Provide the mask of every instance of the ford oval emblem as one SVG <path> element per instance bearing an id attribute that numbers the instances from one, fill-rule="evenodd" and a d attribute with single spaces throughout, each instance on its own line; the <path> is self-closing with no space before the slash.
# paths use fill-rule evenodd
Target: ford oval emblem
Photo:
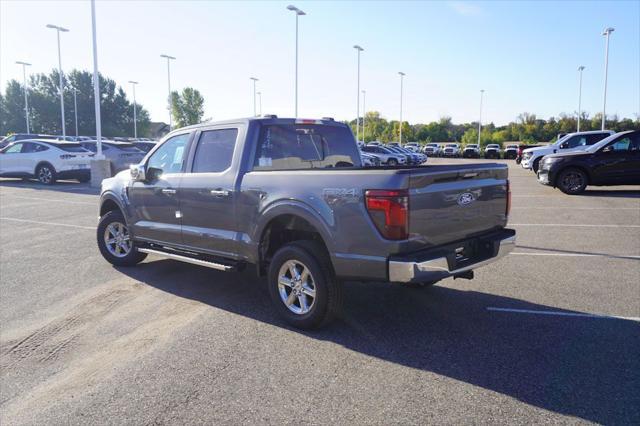
<path id="1" fill-rule="evenodd" d="M 465 206 L 470 204 L 475 201 L 475 198 L 473 194 L 468 192 L 464 192 L 466 193 L 463 193 L 458 196 L 457 203 L 461 206 Z"/>

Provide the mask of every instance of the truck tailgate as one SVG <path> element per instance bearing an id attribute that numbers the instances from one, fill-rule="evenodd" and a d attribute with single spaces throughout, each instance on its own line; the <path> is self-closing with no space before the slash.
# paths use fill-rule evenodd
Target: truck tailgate
<path id="1" fill-rule="evenodd" d="M 411 174 L 409 181 L 409 226 L 410 238 L 427 246 L 444 244 L 467 238 L 476 234 L 504 227 L 507 221 L 507 204 L 508 190 L 507 167 L 498 164 L 459 166 L 455 169 L 438 171 L 433 169 Z"/>

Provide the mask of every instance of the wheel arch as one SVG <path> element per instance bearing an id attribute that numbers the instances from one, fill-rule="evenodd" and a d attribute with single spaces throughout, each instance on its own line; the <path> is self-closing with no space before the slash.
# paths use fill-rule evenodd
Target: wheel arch
<path id="1" fill-rule="evenodd" d="M 55 174 L 57 171 L 55 167 L 50 161 L 42 160 L 41 159 L 36 165 L 34 169 L 34 176 L 37 176 L 37 171 L 41 166 L 45 165 L 50 166 Z"/>
<path id="2" fill-rule="evenodd" d="M 122 206 L 118 199 L 113 195 L 109 193 L 105 193 L 101 198 L 99 215 L 100 217 L 104 216 L 107 212 L 118 210 L 122 213 L 126 221 L 125 211 Z"/>
<path id="3" fill-rule="evenodd" d="M 580 164 L 568 164 L 560 169 L 555 175 L 553 186 L 555 189 L 557 186 L 558 180 L 561 174 L 565 171 L 569 169 L 576 169 L 582 171 L 587 177 L 587 185 L 590 185 L 592 182 L 592 176 L 588 167 Z"/>

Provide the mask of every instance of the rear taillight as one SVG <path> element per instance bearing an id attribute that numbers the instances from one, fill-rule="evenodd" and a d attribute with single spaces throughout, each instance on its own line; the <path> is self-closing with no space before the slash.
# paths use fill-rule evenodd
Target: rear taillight
<path id="1" fill-rule="evenodd" d="M 511 195 L 510 184 L 509 180 L 507 180 L 506 187 L 506 193 L 507 191 L 506 198 L 506 209 L 505 213 L 507 217 L 509 216 L 511 207 Z"/>
<path id="2" fill-rule="evenodd" d="M 409 202 L 408 191 L 404 190 L 367 190 L 365 194 L 366 202 L 366 206 L 370 216 L 376 227 L 384 238 L 392 240 L 402 240 L 408 238 L 409 218 Z"/>
<path id="3" fill-rule="evenodd" d="M 66 160 L 67 159 L 75 158 L 76 157 L 75 155 L 67 154 L 62 154 L 64 155 L 60 155 L 60 159 Z"/>

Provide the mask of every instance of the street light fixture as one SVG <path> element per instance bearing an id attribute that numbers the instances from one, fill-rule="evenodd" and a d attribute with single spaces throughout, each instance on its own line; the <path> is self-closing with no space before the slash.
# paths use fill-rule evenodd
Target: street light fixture
<path id="1" fill-rule="evenodd" d="M 356 137 L 357 141 L 360 141 L 359 134 L 360 117 L 359 113 L 360 101 L 360 54 L 364 49 L 358 45 L 354 45 L 353 48 L 357 50 L 357 103 L 356 126 Z"/>
<path id="2" fill-rule="evenodd" d="M 171 90 L 170 67 L 170 62 L 171 60 L 175 60 L 176 58 L 165 54 L 161 54 L 160 57 L 168 59 L 167 60 L 167 64 L 168 86 L 168 98 L 169 120 L 169 131 L 173 130 L 172 129 L 172 122 L 171 99 Z"/>
<path id="3" fill-rule="evenodd" d="M 249 79 L 253 81 L 253 114 L 254 118 L 257 114 L 256 97 L 257 94 L 256 91 L 256 82 L 260 80 L 259 79 L 254 77 L 250 77 L 251 78 Z"/>
<path id="4" fill-rule="evenodd" d="M 30 133 L 29 109 L 28 106 L 28 93 L 26 75 L 26 67 L 32 64 L 20 61 L 16 61 L 16 64 L 22 65 L 23 71 L 23 84 L 25 103 L 26 133 Z"/>
<path id="5" fill-rule="evenodd" d="M 135 89 L 137 84 L 140 84 L 136 81 L 129 81 L 130 84 L 132 84 L 133 96 L 133 108 L 134 128 L 134 138 L 138 139 L 137 138 L 137 113 L 136 94 Z"/>
<path id="6" fill-rule="evenodd" d="M 604 85 L 603 106 L 602 117 L 602 121 L 601 130 L 605 130 L 606 108 L 607 83 L 608 75 L 608 60 L 609 42 L 610 34 L 616 29 L 609 27 L 603 31 L 602 35 L 606 37 L 605 52 L 605 62 Z"/>
<path id="7" fill-rule="evenodd" d="M 296 13 L 296 27 L 295 50 L 295 118 L 299 117 L 298 116 L 298 19 L 299 17 L 307 14 L 293 5 L 288 5 L 287 9 Z"/>
<path id="8" fill-rule="evenodd" d="M 578 109 L 577 128 L 577 132 L 580 132 L 581 110 L 581 97 L 582 83 L 583 71 L 585 68 L 585 66 L 580 66 L 578 67 L 579 77 L 579 94 Z"/>
<path id="9" fill-rule="evenodd" d="M 51 29 L 55 29 L 57 33 L 58 58 L 59 62 L 59 89 L 61 109 L 62 135 L 66 137 L 65 118 L 64 106 L 63 89 L 63 81 L 61 59 L 60 36 L 60 32 L 68 32 L 69 30 L 65 28 L 47 23 L 46 27 Z"/>
<path id="10" fill-rule="evenodd" d="M 480 149 L 481 143 L 481 129 L 482 115 L 483 99 L 484 89 L 481 89 L 480 92 L 481 96 L 480 97 L 480 110 L 478 126 L 478 149 Z"/>
<path id="11" fill-rule="evenodd" d="M 403 72 L 397 72 L 400 76 L 400 117 L 399 142 L 402 147 L 402 131 L 403 123 L 402 119 L 403 99 L 403 79 L 406 74 Z"/>
<path id="12" fill-rule="evenodd" d="M 363 109 L 362 128 L 362 141 L 364 144 L 365 140 L 365 129 L 366 109 L 366 90 L 362 90 L 363 100 Z"/>

